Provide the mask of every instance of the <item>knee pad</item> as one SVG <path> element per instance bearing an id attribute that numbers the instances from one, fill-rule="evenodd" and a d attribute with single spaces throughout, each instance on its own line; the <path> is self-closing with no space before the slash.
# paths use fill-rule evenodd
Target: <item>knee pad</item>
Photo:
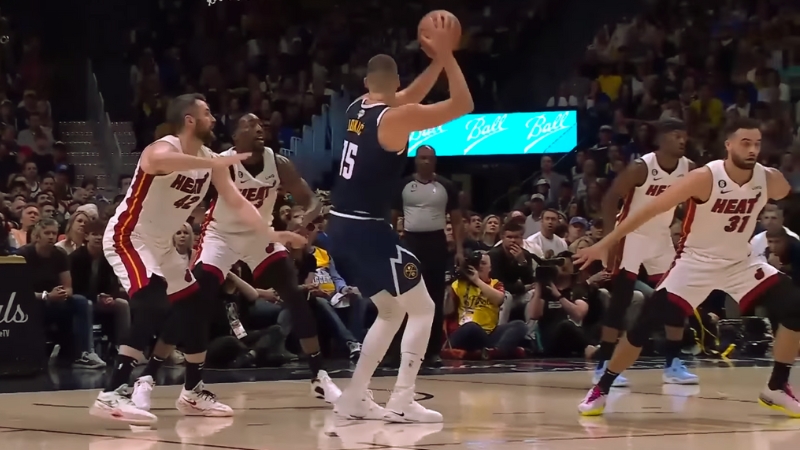
<path id="1" fill-rule="evenodd" d="M 778 282 L 766 291 L 758 301 L 757 303 L 763 304 L 767 308 L 768 314 L 770 319 L 775 319 L 784 327 L 795 332 L 800 332 L 800 291 L 787 276 L 781 275 Z"/>
<path id="2" fill-rule="evenodd" d="M 624 329 L 624 324 L 626 313 L 631 304 L 634 291 L 635 278 L 631 278 L 629 272 L 622 271 L 614 277 L 609 305 L 605 313 L 603 321 L 603 325 L 609 328 L 620 330 Z"/>
<path id="3" fill-rule="evenodd" d="M 641 312 L 631 328 L 627 333 L 627 339 L 634 347 L 642 347 L 647 341 L 655 330 L 662 325 L 675 326 L 682 326 L 685 320 L 685 315 L 682 309 L 676 304 L 670 300 L 667 291 L 663 288 L 654 293 L 652 297 L 644 302 L 642 306 Z"/>

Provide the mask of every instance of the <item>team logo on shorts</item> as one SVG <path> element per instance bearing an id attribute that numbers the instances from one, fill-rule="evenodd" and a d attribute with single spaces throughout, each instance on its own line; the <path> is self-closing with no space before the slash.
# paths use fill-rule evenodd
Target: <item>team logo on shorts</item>
<path id="1" fill-rule="evenodd" d="M 403 273 L 406 278 L 410 280 L 416 279 L 419 275 L 419 272 L 417 266 L 413 263 L 408 263 L 404 266 L 403 271 Z"/>
<path id="2" fill-rule="evenodd" d="M 754 275 L 756 280 L 762 280 L 765 276 L 765 274 L 762 268 L 758 268 Z"/>

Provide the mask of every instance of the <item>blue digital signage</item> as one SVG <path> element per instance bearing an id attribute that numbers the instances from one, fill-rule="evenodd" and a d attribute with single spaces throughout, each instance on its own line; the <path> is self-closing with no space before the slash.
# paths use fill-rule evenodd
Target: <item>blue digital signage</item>
<path id="1" fill-rule="evenodd" d="M 487 114 L 470 114 L 438 127 L 413 133 L 409 137 L 408 155 L 413 157 L 420 145 L 429 145 L 435 149 L 437 156 L 469 156 L 514 155 L 554 153 L 567 153 L 577 146 L 577 111 L 556 111 L 554 112 Z"/>

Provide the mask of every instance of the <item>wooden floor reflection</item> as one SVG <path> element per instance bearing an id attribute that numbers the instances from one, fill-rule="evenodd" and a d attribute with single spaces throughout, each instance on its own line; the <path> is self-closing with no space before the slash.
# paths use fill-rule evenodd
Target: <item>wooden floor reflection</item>
<path id="1" fill-rule="evenodd" d="M 754 400 L 769 374 L 769 368 L 698 368 L 703 385 L 692 387 L 662 386 L 660 370 L 637 370 L 629 373 L 633 388 L 614 392 L 605 418 L 581 419 L 576 413 L 576 406 L 590 385 L 588 372 L 562 372 L 429 376 L 418 382 L 418 398 L 427 406 L 443 412 L 446 423 L 437 425 L 388 425 L 378 422 L 344 422 L 335 417 L 329 407 L 310 397 L 305 382 L 282 381 L 216 385 L 211 388 L 237 411 L 232 419 L 183 418 L 172 407 L 180 387 L 158 387 L 154 392 L 154 412 L 161 417 L 156 430 L 134 431 L 120 424 L 99 421 L 89 416 L 87 409 L 97 391 L 48 392 L 0 395 L 0 446 L 2 450 L 42 449 L 65 450 L 188 450 L 213 449 L 236 450 L 389 450 L 446 450 L 469 449 L 506 450 L 614 449 L 671 450 L 796 450 L 800 444 L 800 420 L 786 419 L 758 406 Z M 379 378 L 372 384 L 377 402 L 386 401 L 393 378 Z M 335 380 L 344 386 L 348 380 Z"/>

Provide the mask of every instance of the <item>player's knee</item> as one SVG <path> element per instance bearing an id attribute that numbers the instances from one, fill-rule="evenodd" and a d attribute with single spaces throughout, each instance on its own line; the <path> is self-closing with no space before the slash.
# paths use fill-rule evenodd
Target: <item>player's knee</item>
<path id="1" fill-rule="evenodd" d="M 193 268 L 192 272 L 202 292 L 216 292 L 225 280 L 223 273 L 217 267 L 205 264 L 200 262 Z"/>
<path id="2" fill-rule="evenodd" d="M 619 330 L 623 329 L 626 313 L 631 304 L 634 293 L 634 285 L 636 280 L 630 277 L 628 272 L 622 271 L 614 278 L 609 305 L 604 316 L 604 326 Z"/>
<path id="3" fill-rule="evenodd" d="M 638 317 L 627 334 L 627 340 L 635 347 L 642 347 L 651 336 L 655 329 L 665 324 L 671 326 L 682 326 L 685 319 L 685 314 L 681 308 L 670 300 L 665 288 L 655 292 L 651 298 L 645 301 Z"/>
<path id="4" fill-rule="evenodd" d="M 433 316 L 435 312 L 435 304 L 427 290 L 424 280 L 419 283 L 408 291 L 399 296 L 399 300 L 409 316 L 416 315 L 428 315 Z"/>
<path id="5" fill-rule="evenodd" d="M 780 325 L 792 331 L 800 332 L 800 291 L 789 278 L 781 275 L 777 283 L 764 294 L 764 303 L 766 306 L 770 317 L 779 318 Z"/>
<path id="6" fill-rule="evenodd" d="M 138 322 L 144 322 L 153 323 L 156 329 L 167 316 L 170 310 L 170 306 L 166 292 L 167 290 L 167 283 L 163 278 L 157 277 L 153 277 L 146 286 L 134 293 L 131 297 L 129 303 L 130 303 L 131 313 L 134 317 L 134 321 L 139 318 Z"/>

